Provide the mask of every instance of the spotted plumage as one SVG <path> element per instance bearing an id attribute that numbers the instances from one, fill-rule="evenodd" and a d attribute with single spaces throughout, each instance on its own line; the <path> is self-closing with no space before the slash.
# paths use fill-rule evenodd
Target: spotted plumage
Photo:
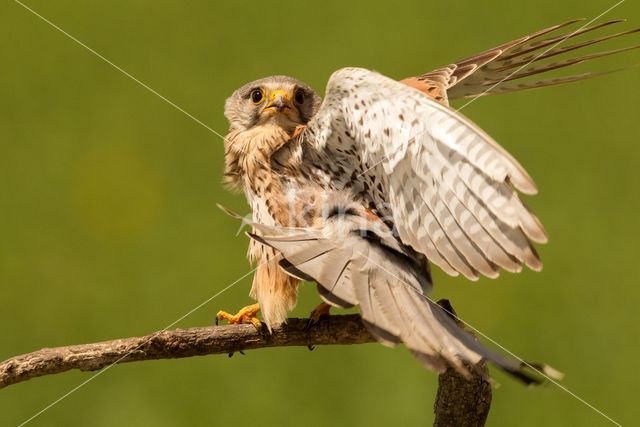
<path id="1" fill-rule="evenodd" d="M 613 21 L 558 35 L 553 33 L 578 21 L 572 21 L 527 36 L 427 74 L 398 81 L 362 68 L 343 68 L 329 78 L 323 102 L 308 85 L 292 78 L 279 76 L 259 80 L 243 86 L 226 101 L 225 112 L 231 127 L 225 142 L 225 181 L 232 186 L 243 189 L 252 208 L 254 233 L 248 257 L 258 265 L 251 293 L 258 301 L 265 321 L 270 327 L 283 322 L 296 300 L 299 279 L 316 280 L 323 300 L 340 307 L 359 305 L 371 331 L 383 344 L 405 343 L 426 365 L 441 372 L 449 364 L 464 372 L 463 363 L 486 358 L 513 373 L 520 367 L 483 348 L 423 296 L 431 287 L 429 261 L 452 275 L 462 274 L 473 281 L 482 276 L 497 277 L 501 269 L 516 273 L 526 266 L 537 271 L 543 266 L 532 243 L 545 243 L 548 237 L 540 221 L 521 200 L 519 193 L 535 194 L 538 189 L 525 169 L 483 130 L 448 105 L 450 99 L 521 90 L 584 79 L 592 73 L 514 84 L 519 79 L 630 49 L 619 49 L 557 61 L 555 56 L 634 32 L 628 31 L 564 46 L 556 43 L 617 23 Z M 552 56 L 556 62 L 543 63 Z"/>

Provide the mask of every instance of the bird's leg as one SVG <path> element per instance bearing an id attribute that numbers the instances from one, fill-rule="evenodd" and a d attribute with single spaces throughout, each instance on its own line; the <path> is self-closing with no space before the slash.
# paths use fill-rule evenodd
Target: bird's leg
<path id="1" fill-rule="evenodd" d="M 260 320 L 258 319 L 257 314 L 260 309 L 259 303 L 256 303 L 245 307 L 241 309 L 234 315 L 221 310 L 217 313 L 216 318 L 216 323 L 217 325 L 219 320 L 227 320 L 229 324 L 233 324 L 252 323 L 260 331 L 262 324 Z"/>
<path id="2" fill-rule="evenodd" d="M 309 320 L 307 324 L 306 329 L 308 329 L 319 321 L 322 317 L 329 316 L 330 314 L 331 305 L 323 302 L 317 306 L 313 309 L 309 316 Z"/>

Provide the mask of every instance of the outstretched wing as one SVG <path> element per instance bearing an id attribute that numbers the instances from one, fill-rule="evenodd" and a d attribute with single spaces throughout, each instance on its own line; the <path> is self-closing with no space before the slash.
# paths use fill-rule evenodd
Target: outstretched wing
<path id="1" fill-rule="evenodd" d="M 438 100 L 447 99 L 464 98 L 524 90 L 572 82 L 608 73 L 604 72 L 596 73 L 592 72 L 535 80 L 524 81 L 520 79 L 638 48 L 638 44 L 627 47 L 602 51 L 562 59 L 561 55 L 640 31 L 635 29 L 604 35 L 571 43 L 576 39 L 585 34 L 594 32 L 625 21 L 614 20 L 592 25 L 582 25 L 557 35 L 559 29 L 573 28 L 584 19 L 575 19 L 520 38 L 473 56 L 422 75 L 405 79 L 401 81 L 426 93 Z M 552 57 L 554 62 L 545 61 Z"/>
<path id="2" fill-rule="evenodd" d="M 442 105 L 414 89 L 374 72 L 356 68 L 345 68 L 334 73 L 328 82 L 327 91 L 323 104 L 303 135 L 307 145 L 307 159 L 332 173 L 333 183 L 346 182 L 349 186 L 359 188 L 395 226 L 403 243 L 409 245 L 450 274 L 455 275 L 459 272 L 473 280 L 482 275 L 497 277 L 500 266 L 509 271 L 519 271 L 523 265 L 539 271 L 541 263 L 530 241 L 545 243 L 547 238 L 541 223 L 519 198 L 518 193 L 534 194 L 537 190 L 531 178 L 519 163 L 482 130 L 459 113 Z"/>

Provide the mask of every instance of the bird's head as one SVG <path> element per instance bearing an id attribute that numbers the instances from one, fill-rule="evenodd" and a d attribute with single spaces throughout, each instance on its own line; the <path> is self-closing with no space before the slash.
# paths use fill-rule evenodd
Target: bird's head
<path id="1" fill-rule="evenodd" d="M 225 101 L 225 117 L 229 120 L 231 131 L 244 131 L 266 125 L 277 125 L 289 133 L 297 126 L 306 124 L 313 116 L 319 107 L 321 99 L 309 86 L 302 82 L 293 78 L 285 76 L 273 76 L 251 82 L 238 89 Z"/>

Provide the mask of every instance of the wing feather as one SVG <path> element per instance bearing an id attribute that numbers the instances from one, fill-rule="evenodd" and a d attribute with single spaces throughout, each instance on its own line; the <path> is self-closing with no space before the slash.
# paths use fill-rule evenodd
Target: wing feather
<path id="1" fill-rule="evenodd" d="M 398 229 L 400 236 L 404 243 L 414 248 L 422 246 L 424 255 L 450 275 L 457 276 L 459 271 L 470 273 L 469 267 L 452 245 L 441 226 L 418 190 L 414 189 L 411 193 L 391 191 L 389 195 L 391 205 L 396 206 L 407 206 L 411 200 L 422 200 L 424 204 L 421 209 L 414 211 L 399 211 L 395 217 L 406 226 Z"/>
<path id="2" fill-rule="evenodd" d="M 334 160 L 340 158 L 353 169 L 356 184 L 364 188 L 365 196 L 391 217 L 401 240 L 449 273 L 458 272 L 473 280 L 482 275 L 496 278 L 500 267 L 510 271 L 520 271 L 522 264 L 539 271 L 541 263 L 530 241 L 544 243 L 547 239 L 546 232 L 538 219 L 519 198 L 518 191 L 533 195 L 538 191 L 530 175 L 512 156 L 476 125 L 459 113 L 435 101 L 414 89 L 368 70 L 350 68 L 336 71 L 329 81 L 325 100 L 315 118 L 310 122 L 305 135 L 312 152 L 322 152 L 321 158 Z"/>
<path id="3" fill-rule="evenodd" d="M 625 22 L 619 19 L 581 27 L 554 35 L 556 31 L 584 21 L 584 19 L 576 19 L 544 29 L 535 33 L 522 37 L 449 65 L 418 76 L 404 79 L 401 82 L 417 89 L 446 104 L 449 99 L 473 97 L 531 89 L 572 82 L 618 71 L 625 68 L 603 72 L 593 72 L 532 81 L 516 84 L 503 84 L 506 82 L 531 76 L 639 48 L 638 44 L 627 47 L 577 56 L 551 63 L 541 63 L 550 58 L 639 32 L 638 28 L 605 35 L 574 43 L 567 46 L 566 43 L 586 34 Z"/>
<path id="4" fill-rule="evenodd" d="M 638 44 L 623 48 L 608 50 L 577 56 L 551 63 L 541 63 L 549 58 L 575 51 L 638 32 L 640 29 L 635 29 L 614 33 L 575 43 L 565 47 L 566 42 L 588 33 L 624 22 L 624 20 L 613 20 L 572 30 L 555 36 L 545 38 L 541 37 L 552 31 L 544 31 L 533 35 L 520 43 L 501 49 L 501 54 L 496 56 L 493 60 L 484 64 L 472 73 L 467 75 L 465 80 L 450 81 L 447 92 L 449 99 L 508 92 L 543 87 L 555 84 L 567 83 L 608 73 L 614 71 L 608 71 L 604 73 L 586 73 L 576 76 L 563 76 L 558 78 L 546 79 L 514 85 L 503 84 L 505 82 L 520 79 L 554 70 L 560 69 L 589 61 L 639 48 Z M 580 21 L 574 20 L 555 27 L 553 31 Z"/>

